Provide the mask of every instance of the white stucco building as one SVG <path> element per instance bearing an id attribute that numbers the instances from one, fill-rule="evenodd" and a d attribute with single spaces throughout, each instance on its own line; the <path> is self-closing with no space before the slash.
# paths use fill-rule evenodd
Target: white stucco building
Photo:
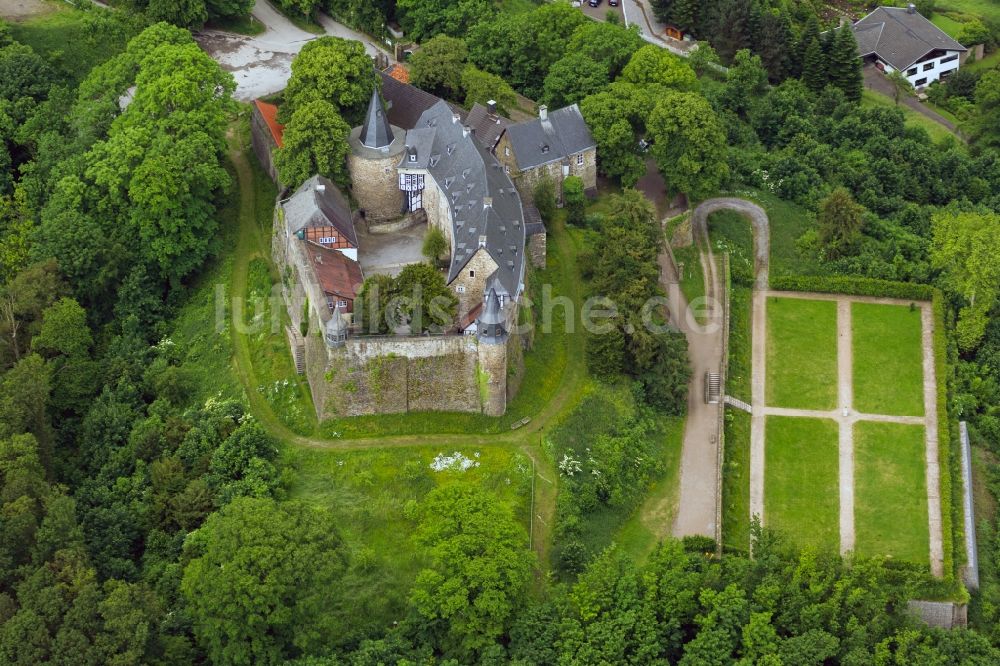
<path id="1" fill-rule="evenodd" d="M 859 54 L 867 64 L 872 64 L 888 73 L 900 71 L 915 88 L 923 88 L 938 80 L 948 76 L 960 67 L 962 55 L 967 49 L 917 12 L 915 6 L 911 4 L 908 8 L 879 7 L 852 26 L 859 48 Z"/>

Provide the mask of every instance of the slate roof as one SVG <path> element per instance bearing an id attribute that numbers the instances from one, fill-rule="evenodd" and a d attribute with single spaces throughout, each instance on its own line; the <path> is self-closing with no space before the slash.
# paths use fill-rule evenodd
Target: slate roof
<path id="1" fill-rule="evenodd" d="M 416 127 L 421 115 L 440 101 L 440 98 L 407 83 L 402 82 L 385 72 L 379 72 L 382 79 L 382 96 L 386 102 L 386 113 L 391 124 L 408 130 Z"/>
<path id="2" fill-rule="evenodd" d="M 513 121 L 494 113 L 490 113 L 487 107 L 475 102 L 465 121 L 475 131 L 475 138 L 486 147 L 491 150 L 495 147 L 502 133 Z"/>
<path id="3" fill-rule="evenodd" d="M 387 117 L 377 87 L 373 91 L 359 137 L 362 145 L 372 149 L 380 149 L 390 146 L 394 139 L 394 134 Z"/>
<path id="4" fill-rule="evenodd" d="M 282 202 L 287 227 L 293 235 L 307 227 L 319 227 L 332 226 L 336 228 L 357 248 L 358 243 L 349 204 L 336 185 L 326 178 L 317 174 L 301 185 L 292 196 Z M 321 191 L 318 186 L 323 186 Z"/>
<path id="5" fill-rule="evenodd" d="M 485 240 L 485 248 L 499 267 L 491 278 L 501 292 L 516 298 L 520 293 L 524 272 L 525 227 L 521 199 L 502 167 L 488 150 L 466 133 L 461 120 L 445 102 L 440 101 L 431 108 L 423 112 L 415 130 L 407 131 L 407 149 L 400 164 L 400 169 L 427 169 L 441 188 L 451 210 L 453 223 L 454 250 L 448 278 L 449 284 L 453 281 L 480 247 L 481 238 Z M 408 162 L 411 148 L 417 151 L 417 163 Z"/>
<path id="6" fill-rule="evenodd" d="M 583 117 L 577 103 L 564 108 L 548 112 L 546 120 L 536 119 L 521 123 L 513 124 L 506 129 L 515 155 L 518 167 L 522 170 L 529 169 L 552 162 L 561 160 L 589 149 L 596 148 L 596 144 Z"/>
<path id="7" fill-rule="evenodd" d="M 911 12 L 906 8 L 880 7 L 854 24 L 853 28 L 859 47 L 859 52 L 862 57 L 873 53 L 897 70 L 906 70 L 928 53 L 937 49 L 952 51 L 966 51 L 967 49 L 917 12 Z"/>
<path id="8" fill-rule="evenodd" d="M 336 295 L 352 302 L 357 296 L 357 291 L 363 283 L 363 274 L 359 263 L 351 259 L 338 250 L 329 249 L 310 241 L 304 241 L 306 251 L 309 261 L 315 272 L 321 289 L 326 293 Z"/>

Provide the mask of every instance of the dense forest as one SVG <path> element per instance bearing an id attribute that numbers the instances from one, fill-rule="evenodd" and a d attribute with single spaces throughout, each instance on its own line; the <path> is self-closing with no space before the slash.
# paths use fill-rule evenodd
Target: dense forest
<path id="1" fill-rule="evenodd" d="M 0 30 L 0 665 L 69 664 L 770 664 L 995 664 L 1000 662 L 1000 536 L 985 521 L 981 539 L 983 590 L 971 599 L 971 630 L 938 631 L 915 624 L 905 606 L 916 595 L 955 595 L 916 566 L 795 548 L 780 534 L 753 527 L 753 557 L 737 550 L 717 559 L 708 540 L 663 541 L 639 564 L 615 546 L 594 548 L 587 532 L 608 512 L 634 511 L 656 470 L 670 419 L 683 411 L 686 374 L 683 337 L 634 335 L 623 320 L 610 334 L 588 339 L 587 371 L 615 388 L 592 391 L 548 437 L 562 471 L 550 568 L 535 558 L 522 520 L 478 486 L 456 483 L 428 490 L 406 513 L 421 565 L 395 621 L 374 627 L 354 594 L 372 581 L 371 553 L 347 547 L 344 526 L 322 507 L 288 497 L 293 471 L 279 442 L 250 412 L 248 399 L 201 398 L 169 332 L 197 280 L 220 255 L 235 185 L 229 153 L 247 111 L 231 99 L 235 83 L 193 40 L 187 28 L 247 12 L 249 1 L 149 2 L 82 14 L 88 40 L 101 51 L 89 71 L 72 70 L 18 42 L 8 25 Z M 936 143 L 895 108 L 859 105 L 856 77 L 810 79 L 748 37 L 766 29 L 814 58 L 837 58 L 849 45 L 821 35 L 819 21 L 806 3 L 655 3 L 677 22 L 706 33 L 729 71 L 719 76 L 708 48 L 688 63 L 647 44 L 621 25 L 591 22 L 564 2 L 507 14 L 486 0 L 325 1 L 324 9 L 375 33 L 393 17 L 426 46 L 413 63 L 414 82 L 459 103 L 471 104 L 503 84 L 506 104 L 518 105 L 514 91 L 556 105 L 579 102 L 597 140 L 601 174 L 627 189 L 589 216 L 566 195 L 585 290 L 635 306 L 657 293 L 658 220 L 633 186 L 651 157 L 673 192 L 696 199 L 751 188 L 793 202 L 814 217 L 796 246 L 812 272 L 937 285 L 948 296 L 951 415 L 968 420 L 978 447 L 1000 456 L 1000 279 L 994 259 L 1000 238 L 1000 76 L 994 71 L 951 79 L 946 97 L 969 111 L 968 144 L 956 137 Z M 278 165 L 295 182 L 316 171 L 343 181 L 343 135 L 368 99 L 373 74 L 362 51 L 343 40 L 322 39 L 302 51 L 283 101 L 288 139 Z M 734 261 L 734 281 L 749 284 L 751 266 Z M 317 3 L 287 0 L 279 4 L 307 14 Z M 1000 466 L 992 466 L 990 491 L 1000 496 Z"/>

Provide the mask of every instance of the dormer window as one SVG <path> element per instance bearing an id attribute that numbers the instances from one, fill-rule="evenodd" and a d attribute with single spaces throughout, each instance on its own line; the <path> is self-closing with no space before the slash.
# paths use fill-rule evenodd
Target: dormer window
<path id="1" fill-rule="evenodd" d="M 452 143 L 447 146 L 447 147 L 446 151 L 449 156 L 452 155 L 455 149 L 456 143 Z"/>
<path id="2" fill-rule="evenodd" d="M 546 144 L 541 145 L 541 150 L 542 154 L 548 154 L 550 149 L 550 147 Z"/>
<path id="3" fill-rule="evenodd" d="M 417 162 L 417 153 L 416 148 L 410 147 L 407 149 L 408 159 L 409 162 L 413 163 Z"/>

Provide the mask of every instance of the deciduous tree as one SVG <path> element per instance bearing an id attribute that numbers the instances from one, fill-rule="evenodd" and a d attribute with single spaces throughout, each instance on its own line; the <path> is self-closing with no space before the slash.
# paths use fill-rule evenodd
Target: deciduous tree
<path id="1" fill-rule="evenodd" d="M 726 138 L 720 122 L 711 107 L 702 96 L 692 93 L 670 92 L 661 96 L 647 123 L 650 134 L 654 139 L 652 151 L 660 170 L 666 181 L 668 191 L 687 194 L 692 200 L 699 200 L 712 194 L 719 188 L 728 174 L 728 166 L 726 160 Z"/>
<path id="2" fill-rule="evenodd" d="M 349 149 L 347 141 L 351 129 L 332 104 L 323 100 L 313 100 L 298 106 L 285 128 L 283 139 L 283 146 L 275 151 L 274 159 L 281 181 L 288 187 L 295 188 L 314 175 L 319 174 L 345 186 L 348 181 L 346 160 Z"/>
<path id="3" fill-rule="evenodd" d="M 336 596 L 347 562 L 344 545 L 330 513 L 300 502 L 278 503 L 269 499 L 238 498 L 211 517 L 184 542 L 188 561 L 180 587 L 188 603 L 197 637 L 214 663 L 226 665 L 278 664 L 299 654 L 320 651 L 334 642 Z"/>

